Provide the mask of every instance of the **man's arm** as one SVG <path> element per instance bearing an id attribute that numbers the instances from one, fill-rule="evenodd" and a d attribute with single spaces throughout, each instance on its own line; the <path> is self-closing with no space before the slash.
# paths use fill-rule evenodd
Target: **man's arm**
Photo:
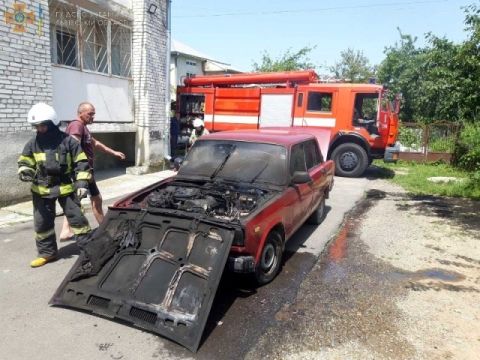
<path id="1" fill-rule="evenodd" d="M 101 142 L 92 137 L 92 141 L 94 148 L 103 152 L 114 156 L 122 160 L 124 160 L 126 157 L 124 153 L 117 151 L 114 150 L 107 146 Z"/>

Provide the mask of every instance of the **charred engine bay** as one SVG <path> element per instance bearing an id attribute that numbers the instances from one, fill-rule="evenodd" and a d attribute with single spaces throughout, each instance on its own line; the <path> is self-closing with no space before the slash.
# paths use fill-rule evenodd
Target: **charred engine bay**
<path id="1" fill-rule="evenodd" d="M 193 213 L 198 213 L 211 218 L 228 221 L 237 221 L 249 215 L 257 209 L 274 195 L 274 191 L 269 191 L 252 186 L 244 186 L 213 182 L 206 182 L 202 184 L 179 182 L 173 182 L 163 187 L 157 189 L 147 196 L 146 201 L 149 207 L 164 209 L 178 210 Z"/>

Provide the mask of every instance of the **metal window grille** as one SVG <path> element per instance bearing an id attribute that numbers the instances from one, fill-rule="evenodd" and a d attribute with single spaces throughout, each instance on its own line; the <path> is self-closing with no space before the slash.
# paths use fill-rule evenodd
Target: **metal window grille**
<path id="1" fill-rule="evenodd" d="M 51 44 L 51 60 L 53 64 L 63 65 L 102 73 L 125 77 L 131 77 L 131 63 L 132 39 L 131 22 L 122 18 L 105 18 L 89 11 L 60 1 L 49 1 Z"/>
<path id="2" fill-rule="evenodd" d="M 127 77 L 131 77 L 131 30 L 126 27 L 112 22 L 111 27 L 111 73 L 115 75 Z"/>
<path id="3" fill-rule="evenodd" d="M 55 64 L 65 65 L 75 67 L 79 67 L 78 54 L 77 27 L 77 12 L 75 7 L 66 4 L 55 2 L 50 2 L 50 13 L 51 39 L 51 61 Z"/>
<path id="4" fill-rule="evenodd" d="M 81 27 L 82 49 L 82 61 L 83 69 L 104 73 L 108 73 L 108 20 L 94 15 L 84 11 L 81 11 Z"/>

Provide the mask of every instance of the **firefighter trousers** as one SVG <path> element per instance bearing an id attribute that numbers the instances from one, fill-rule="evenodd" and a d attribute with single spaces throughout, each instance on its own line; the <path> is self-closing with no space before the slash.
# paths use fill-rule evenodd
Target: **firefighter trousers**
<path id="1" fill-rule="evenodd" d="M 32 193 L 33 198 L 34 218 L 34 225 L 36 245 L 39 257 L 48 256 L 55 256 L 58 250 L 55 231 L 55 205 L 57 200 L 62 208 L 76 239 L 81 252 L 90 239 L 91 228 L 80 206 L 80 202 L 74 193 L 56 198 L 45 198 L 35 193 Z"/>

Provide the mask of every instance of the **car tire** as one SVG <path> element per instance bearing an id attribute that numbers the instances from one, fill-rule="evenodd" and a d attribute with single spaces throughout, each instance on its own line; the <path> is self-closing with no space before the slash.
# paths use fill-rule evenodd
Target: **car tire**
<path id="1" fill-rule="evenodd" d="M 283 253 L 282 238 L 278 232 L 274 231 L 268 235 L 261 253 L 260 259 L 255 269 L 254 278 L 255 282 L 259 285 L 263 285 L 268 283 L 274 279 L 278 273 L 281 267 L 282 257 Z"/>
<path id="2" fill-rule="evenodd" d="M 307 220 L 308 223 L 314 225 L 318 225 L 322 223 L 324 219 L 325 215 L 325 197 L 323 197 L 320 203 L 313 213 L 310 216 Z"/>
<path id="3" fill-rule="evenodd" d="M 344 143 L 335 148 L 332 153 L 331 158 L 335 164 L 335 175 L 346 177 L 360 177 L 364 173 L 368 166 L 369 162 L 368 156 L 364 148 L 357 144 L 353 143 Z"/>

